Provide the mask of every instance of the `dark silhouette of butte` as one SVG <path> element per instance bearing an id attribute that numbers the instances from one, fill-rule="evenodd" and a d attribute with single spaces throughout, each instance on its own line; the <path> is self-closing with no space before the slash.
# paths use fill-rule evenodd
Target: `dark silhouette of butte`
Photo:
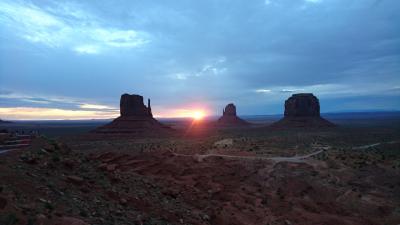
<path id="1" fill-rule="evenodd" d="M 320 106 L 318 98 L 311 93 L 301 93 L 299 94 L 294 94 L 289 98 L 285 102 L 285 107 L 284 118 L 272 124 L 271 127 L 284 128 L 299 128 L 303 127 L 307 128 L 330 127 L 334 127 L 335 125 L 320 116 Z"/>
<path id="2" fill-rule="evenodd" d="M 166 130 L 170 128 L 162 124 L 155 119 L 153 117 L 150 104 L 150 99 L 148 99 L 148 103 L 147 107 L 144 105 L 142 96 L 138 95 L 122 94 L 120 101 L 120 117 L 116 118 L 110 123 L 98 128 L 94 130 L 94 133 L 98 133 L 125 134 L 123 133 L 132 134 L 143 134 Z"/>
<path id="3" fill-rule="evenodd" d="M 217 122 L 217 126 L 227 127 L 246 126 L 250 125 L 248 122 L 238 117 L 236 111 L 236 107 L 233 103 L 229 103 L 223 110 L 223 114 L 222 117 L 219 118 Z"/>

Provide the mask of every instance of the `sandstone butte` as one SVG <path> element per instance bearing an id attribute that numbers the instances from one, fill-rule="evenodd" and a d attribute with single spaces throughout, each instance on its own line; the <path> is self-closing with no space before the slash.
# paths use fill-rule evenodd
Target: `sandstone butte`
<path id="1" fill-rule="evenodd" d="M 114 120 L 110 123 L 100 127 L 94 130 L 93 133 L 104 134 L 136 134 L 140 135 L 147 134 L 151 134 L 164 131 L 171 129 L 158 121 L 153 117 L 150 103 L 150 99 L 148 99 L 148 103 L 146 107 L 143 102 L 143 96 L 138 95 L 134 94 L 122 94 L 120 100 L 120 116 Z"/>
<path id="2" fill-rule="evenodd" d="M 325 119 L 320 116 L 320 106 L 318 98 L 311 93 L 301 93 L 297 94 L 294 94 L 289 98 L 285 101 L 285 105 L 284 118 L 272 124 L 271 127 L 278 128 L 313 128 L 330 127 L 334 127 L 334 124 Z"/>
<path id="3" fill-rule="evenodd" d="M 224 127 L 231 127 L 248 126 L 251 124 L 237 116 L 236 107 L 233 103 L 229 103 L 223 110 L 223 114 L 218 120 L 216 124 L 217 126 Z"/>

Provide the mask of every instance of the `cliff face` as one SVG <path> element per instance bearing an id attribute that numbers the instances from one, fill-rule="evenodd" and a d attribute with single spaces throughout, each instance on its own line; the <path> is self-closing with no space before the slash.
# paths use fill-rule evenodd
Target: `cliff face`
<path id="1" fill-rule="evenodd" d="M 238 115 L 236 113 L 236 106 L 232 103 L 231 103 L 227 105 L 223 111 L 223 116 L 234 116 Z"/>
<path id="2" fill-rule="evenodd" d="M 295 117 L 304 116 L 319 117 L 320 115 L 320 107 L 319 100 L 313 94 L 309 94 L 308 93 L 304 94 L 295 94 L 285 101 L 285 109 L 284 116 L 287 117 Z"/>
<path id="3" fill-rule="evenodd" d="M 236 106 L 232 103 L 230 103 L 224 108 L 222 117 L 219 118 L 216 124 L 218 125 L 216 126 L 227 127 L 246 126 L 250 125 L 249 123 L 242 119 L 237 116 L 236 110 Z"/>
<path id="4" fill-rule="evenodd" d="M 330 127 L 334 127 L 334 124 L 326 120 L 320 116 L 320 106 L 319 101 L 317 97 L 310 93 L 303 93 L 299 94 L 295 94 L 293 95 L 285 101 L 285 105 L 284 118 L 276 122 L 271 125 L 272 127 L 281 128 L 309 128 Z"/>
<path id="5" fill-rule="evenodd" d="M 148 101 L 148 105 L 146 106 L 144 105 L 142 96 L 138 95 L 122 94 L 120 100 L 120 117 L 116 118 L 110 123 L 98 128 L 93 131 L 94 133 L 109 134 L 135 134 L 141 136 L 155 135 L 162 131 L 169 130 L 170 128 L 162 124 L 155 119 L 153 117 L 150 104 L 150 98 Z"/>
<path id="6" fill-rule="evenodd" d="M 139 95 L 137 95 L 123 94 L 120 99 L 120 111 L 121 117 L 130 116 L 139 116 L 152 117 L 151 107 L 150 104 L 150 100 L 148 100 L 148 106 L 146 107 L 143 102 L 143 97 Z"/>

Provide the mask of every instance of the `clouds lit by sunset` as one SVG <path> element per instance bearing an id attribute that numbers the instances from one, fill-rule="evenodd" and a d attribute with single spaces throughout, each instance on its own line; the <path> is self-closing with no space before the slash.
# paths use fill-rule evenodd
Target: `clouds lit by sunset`
<path id="1" fill-rule="evenodd" d="M 63 119 L 106 118 L 118 116 L 119 98 L 122 93 L 135 93 L 151 98 L 154 114 L 164 117 L 193 117 L 195 110 L 203 110 L 205 115 L 220 114 L 223 106 L 232 101 L 238 106 L 238 115 L 282 114 L 283 110 L 282 102 L 295 92 L 311 92 L 320 98 L 322 112 L 386 110 L 400 110 L 400 32 L 398 24 L 400 20 L 400 1 L 354 0 L 293 0 L 215 1 L 211 0 L 195 1 L 135 1 L 123 0 L 116 4 L 106 0 L 90 1 L 65 0 L 61 1 L 15 0 L 1 0 L 0 8 L 0 119 Z M 194 103 L 207 104 L 207 107 L 191 105 Z"/>

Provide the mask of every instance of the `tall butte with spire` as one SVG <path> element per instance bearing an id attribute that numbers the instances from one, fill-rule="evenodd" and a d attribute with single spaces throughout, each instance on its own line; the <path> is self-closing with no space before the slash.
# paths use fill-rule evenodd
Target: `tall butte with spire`
<path id="1" fill-rule="evenodd" d="M 246 126 L 250 125 L 248 122 L 242 119 L 237 116 L 236 107 L 233 103 L 229 103 L 223 110 L 223 114 L 218 120 L 216 124 L 217 126 L 224 127 L 231 127 Z"/>
<path id="2" fill-rule="evenodd" d="M 120 116 L 114 120 L 110 123 L 95 129 L 93 132 L 95 133 L 112 134 L 150 134 L 159 131 L 168 130 L 169 128 L 158 121 L 153 117 L 149 98 L 146 107 L 143 102 L 143 96 L 138 95 L 134 94 L 122 94 L 120 100 Z"/>

